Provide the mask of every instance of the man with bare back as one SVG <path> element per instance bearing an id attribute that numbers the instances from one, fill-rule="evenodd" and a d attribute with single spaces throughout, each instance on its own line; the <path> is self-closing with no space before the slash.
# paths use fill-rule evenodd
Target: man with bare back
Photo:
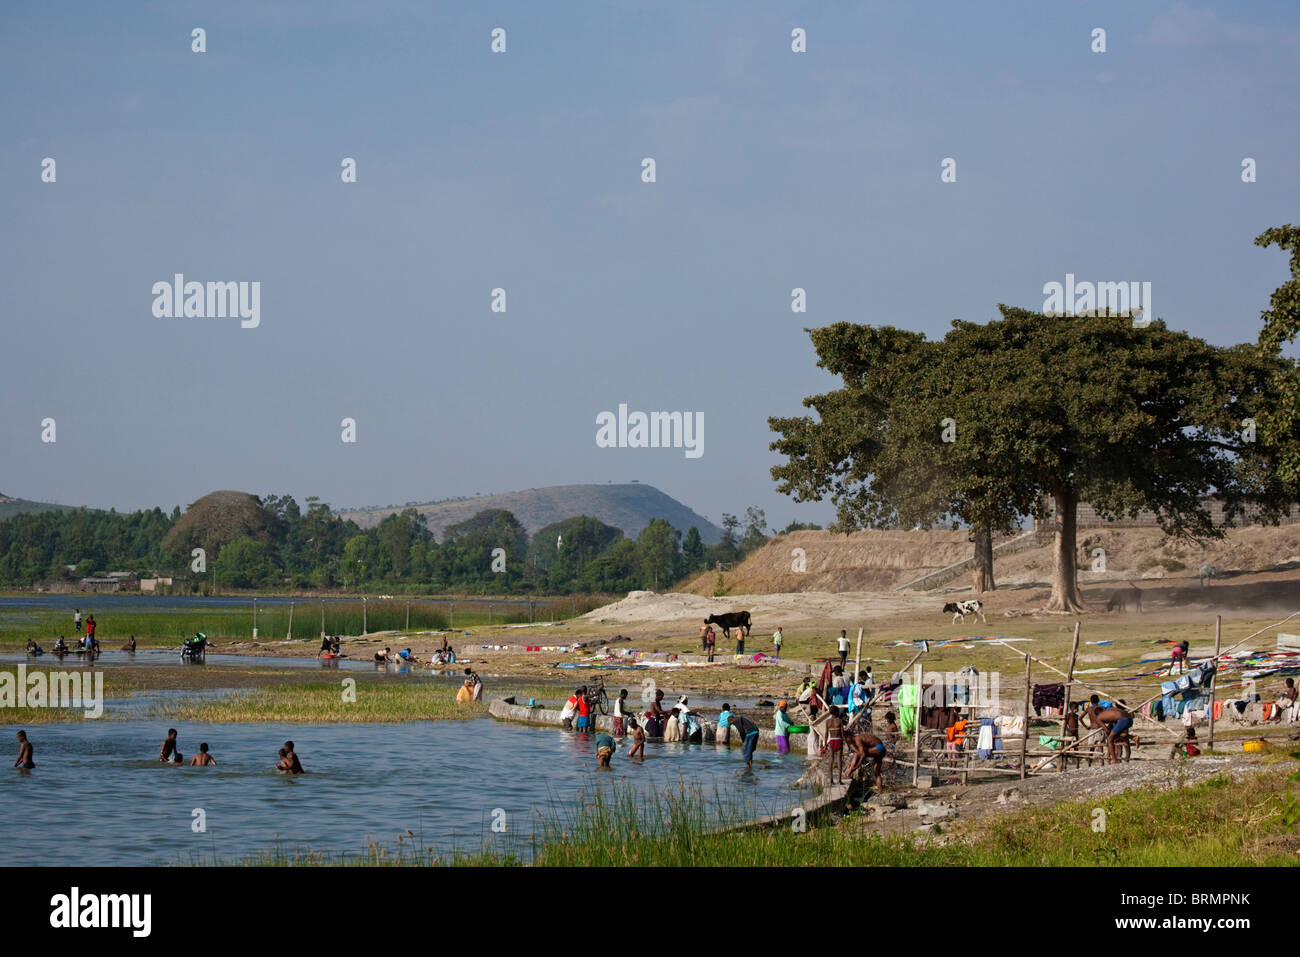
<path id="1" fill-rule="evenodd" d="M 885 742 L 871 732 L 866 731 L 849 735 L 848 743 L 856 752 L 846 772 L 847 777 L 851 780 L 855 771 L 870 757 L 873 762 L 873 769 L 877 793 L 883 792 L 882 765 L 887 752 Z"/>

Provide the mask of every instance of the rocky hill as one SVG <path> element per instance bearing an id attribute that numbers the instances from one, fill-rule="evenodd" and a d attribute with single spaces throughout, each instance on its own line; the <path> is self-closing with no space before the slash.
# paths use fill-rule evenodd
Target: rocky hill
<path id="1" fill-rule="evenodd" d="M 554 522 L 582 515 L 592 516 L 634 537 L 654 518 L 663 518 L 684 534 L 691 526 L 698 527 L 703 542 L 710 544 L 720 540 L 721 530 L 685 505 L 652 486 L 639 483 L 597 485 L 593 484 L 558 486 L 481 496 L 469 499 L 422 504 L 410 506 L 423 515 L 428 526 L 440 539 L 445 528 L 463 521 L 485 509 L 505 509 L 511 512 L 530 533 Z M 392 513 L 403 511 L 403 507 L 382 507 L 342 511 L 337 514 L 363 528 L 372 527 Z"/>

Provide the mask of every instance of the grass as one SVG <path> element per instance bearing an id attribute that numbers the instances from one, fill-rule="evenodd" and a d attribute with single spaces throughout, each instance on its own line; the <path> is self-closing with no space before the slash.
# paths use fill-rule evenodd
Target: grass
<path id="1" fill-rule="evenodd" d="M 487 701 L 456 703 L 457 686 L 449 683 L 380 681 L 361 675 L 344 674 L 331 682 L 303 681 L 236 690 L 218 697 L 157 704 L 151 716 L 170 720 L 221 723 L 277 722 L 322 724 L 339 723 L 394 723 L 436 720 L 467 720 L 487 715 Z M 493 686 L 492 696 L 502 694 L 555 702 L 561 696 L 554 687 L 521 687 L 512 689 Z M 342 682 L 347 678 L 356 679 L 348 695 Z"/>
<path id="2" fill-rule="evenodd" d="M 536 607 L 531 610 L 526 600 L 457 599 L 453 602 L 397 599 L 324 603 L 324 628 L 329 634 L 356 635 L 375 632 L 407 630 L 409 604 L 409 628 L 410 632 L 441 630 L 550 620 L 553 613 L 560 620 L 571 612 L 585 613 L 598 599 L 582 596 L 573 599 L 557 598 L 549 608 L 546 599 L 535 599 Z M 166 605 L 167 598 L 158 598 L 159 606 L 151 609 L 105 607 L 97 612 L 93 595 L 87 595 L 81 609 L 83 616 L 96 615 L 97 637 L 107 647 L 116 647 L 133 634 L 142 647 L 179 646 L 181 639 L 200 631 L 219 641 L 252 639 L 254 622 L 252 597 L 238 607 L 182 607 Z M 56 610 L 28 609 L 9 610 L 0 615 L 0 649 L 19 650 L 29 637 L 45 645 L 59 636 L 72 637 L 72 613 L 63 608 Z M 307 599 L 295 602 L 291 630 L 289 605 L 259 603 L 256 619 L 260 640 L 319 639 L 322 628 L 322 604 L 319 600 Z"/>

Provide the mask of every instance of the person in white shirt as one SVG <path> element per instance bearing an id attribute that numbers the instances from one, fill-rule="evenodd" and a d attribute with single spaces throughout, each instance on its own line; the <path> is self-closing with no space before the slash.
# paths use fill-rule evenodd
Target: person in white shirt
<path id="1" fill-rule="evenodd" d="M 846 665 L 849 648 L 850 643 L 845 630 L 841 630 L 837 643 L 840 665 L 842 667 Z"/>
<path id="2" fill-rule="evenodd" d="M 779 628 L 773 633 L 773 638 L 775 649 L 775 653 L 774 657 L 780 658 L 783 641 L 783 633 L 781 628 Z"/>

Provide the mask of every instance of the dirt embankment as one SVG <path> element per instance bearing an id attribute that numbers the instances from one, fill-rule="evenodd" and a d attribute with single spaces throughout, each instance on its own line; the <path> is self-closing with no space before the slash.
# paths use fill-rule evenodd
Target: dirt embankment
<path id="1" fill-rule="evenodd" d="M 700 596 L 787 593 L 820 592 L 886 592 L 937 570 L 970 558 L 973 550 L 966 531 L 867 531 L 842 534 L 823 531 L 800 531 L 776 538 L 721 575 L 712 569 L 679 586 L 679 590 Z M 1194 577 L 1202 564 L 1210 564 L 1226 577 L 1292 565 L 1300 569 L 1300 525 L 1273 527 L 1254 526 L 1229 530 L 1224 539 L 1198 543 L 1176 541 L 1151 528 L 1106 528 L 1081 530 L 1078 540 L 1081 583 Z M 1021 585 L 1050 582 L 1053 565 L 1053 546 L 1047 541 L 1037 547 L 995 555 L 994 570 L 998 584 Z M 962 575 L 946 588 L 957 591 L 968 585 L 970 577 Z M 1095 549 L 1104 550 L 1104 566 L 1094 572 Z"/>

